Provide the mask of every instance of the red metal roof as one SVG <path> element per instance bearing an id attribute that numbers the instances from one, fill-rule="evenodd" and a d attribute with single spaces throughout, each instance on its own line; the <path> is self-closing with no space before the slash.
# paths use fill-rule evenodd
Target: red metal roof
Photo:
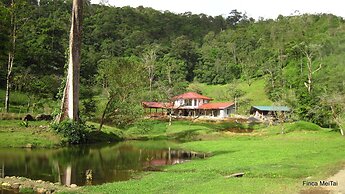
<path id="1" fill-rule="evenodd" d="M 142 105 L 146 108 L 168 108 L 172 106 L 171 103 L 157 102 L 142 102 Z"/>
<path id="2" fill-rule="evenodd" d="M 188 92 L 174 97 L 172 98 L 173 100 L 180 99 L 202 99 L 209 100 L 213 100 L 213 99 L 199 94 L 195 92 Z"/>
<path id="3" fill-rule="evenodd" d="M 210 103 L 202 104 L 202 105 L 197 108 L 199 109 L 224 109 L 230 106 L 234 105 L 234 103 L 232 102 L 216 102 L 214 103 Z"/>

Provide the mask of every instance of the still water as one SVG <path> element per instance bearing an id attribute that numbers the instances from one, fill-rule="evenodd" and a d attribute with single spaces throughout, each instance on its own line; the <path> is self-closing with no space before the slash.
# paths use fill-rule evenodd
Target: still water
<path id="1" fill-rule="evenodd" d="M 53 149 L 0 149 L 0 168 L 3 173 L 0 176 L 21 176 L 37 180 L 42 180 L 61 183 L 67 185 L 73 184 L 82 185 L 94 185 L 109 182 L 129 180 L 139 172 L 147 170 L 157 170 L 157 167 L 181 163 L 196 157 L 205 157 L 205 155 L 192 152 L 188 152 L 181 150 L 174 150 L 169 148 L 175 143 L 164 141 L 129 141 L 113 144 L 93 145 Z"/>

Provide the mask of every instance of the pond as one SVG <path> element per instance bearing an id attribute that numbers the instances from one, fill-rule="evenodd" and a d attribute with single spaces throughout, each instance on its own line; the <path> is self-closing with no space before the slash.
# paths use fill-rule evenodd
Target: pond
<path id="1" fill-rule="evenodd" d="M 127 141 L 114 144 L 76 146 L 56 149 L 0 149 L 0 177 L 9 176 L 23 176 L 31 179 L 49 181 L 54 183 L 56 182 L 67 185 L 73 184 L 82 185 L 95 185 L 110 182 L 128 180 L 140 172 L 150 170 L 159 170 L 159 166 L 178 164 L 196 158 L 202 158 L 206 155 L 180 150 L 174 150 L 169 148 L 175 143 L 166 141 Z"/>

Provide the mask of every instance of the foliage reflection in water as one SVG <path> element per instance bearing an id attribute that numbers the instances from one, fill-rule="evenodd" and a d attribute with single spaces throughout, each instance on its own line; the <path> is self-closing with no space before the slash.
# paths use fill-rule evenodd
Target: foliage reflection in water
<path id="1" fill-rule="evenodd" d="M 154 167 L 181 163 L 196 157 L 200 158 L 205 157 L 205 154 L 200 154 L 193 152 L 188 152 L 180 150 L 171 150 L 170 147 L 173 143 L 165 141 L 129 141 L 115 144 L 81 146 L 55 149 L 0 149 L 0 167 L 4 172 L 3 176 L 21 176 L 33 179 L 37 179 L 54 182 L 59 182 L 66 185 L 74 184 L 81 185 L 94 185 L 109 182 L 129 180 L 135 173 L 149 169 L 157 169 Z"/>

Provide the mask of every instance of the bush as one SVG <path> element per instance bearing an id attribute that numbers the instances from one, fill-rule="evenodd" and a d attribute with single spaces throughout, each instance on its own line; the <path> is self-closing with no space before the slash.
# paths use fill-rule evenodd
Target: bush
<path id="1" fill-rule="evenodd" d="M 81 122 L 75 122 L 70 120 L 66 120 L 59 123 L 53 123 L 51 126 L 51 127 L 57 134 L 61 134 L 65 139 L 64 141 L 70 144 L 75 144 L 84 143 L 86 140 L 86 135 L 90 126 L 86 125 L 85 122 L 79 121 Z"/>
<path id="2" fill-rule="evenodd" d="M 96 101 L 91 98 L 89 99 L 83 100 L 82 103 L 83 104 L 82 115 L 86 115 L 84 116 L 87 117 L 88 120 L 90 120 L 95 117 L 96 107 L 97 109 L 96 105 Z"/>

